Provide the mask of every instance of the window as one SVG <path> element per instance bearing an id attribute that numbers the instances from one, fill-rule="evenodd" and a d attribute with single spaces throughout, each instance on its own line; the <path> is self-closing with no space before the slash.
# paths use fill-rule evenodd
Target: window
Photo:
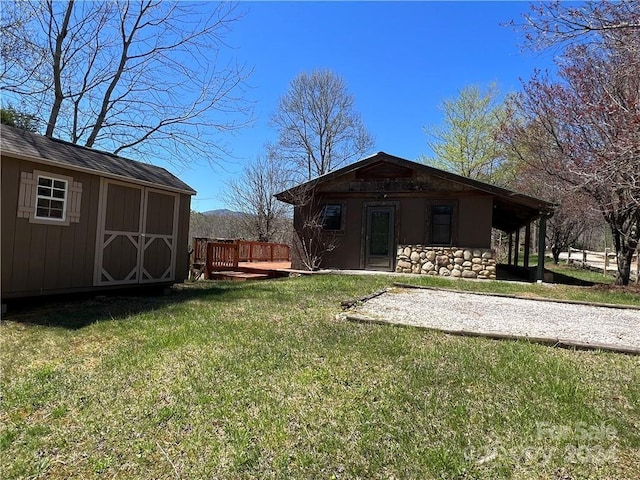
<path id="1" fill-rule="evenodd" d="M 20 173 L 20 185 L 18 199 L 17 217 L 27 219 L 31 223 L 60 226 L 68 226 L 72 223 L 80 223 L 82 183 L 77 181 L 72 177 L 51 172 L 35 170 L 31 172 L 24 171 Z"/>
<path id="2" fill-rule="evenodd" d="M 342 230 L 342 204 L 328 204 L 323 207 L 322 219 L 323 229 L 326 230 Z"/>
<path id="3" fill-rule="evenodd" d="M 35 218 L 42 219 L 51 219 L 63 221 L 65 220 L 67 193 L 68 184 L 66 180 L 57 179 L 43 176 L 38 176 L 37 184 L 36 207 Z"/>
<path id="4" fill-rule="evenodd" d="M 453 205 L 433 205 L 431 213 L 431 243 L 434 244 L 447 245 L 451 244 L 452 223 L 453 211 Z"/>

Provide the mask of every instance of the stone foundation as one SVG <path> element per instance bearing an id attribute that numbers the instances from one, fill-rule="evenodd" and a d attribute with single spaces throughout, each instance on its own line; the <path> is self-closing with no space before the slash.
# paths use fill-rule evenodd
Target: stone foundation
<path id="1" fill-rule="evenodd" d="M 398 246 L 396 262 L 396 272 L 418 274 L 448 276 L 465 278 L 496 279 L 496 261 L 494 252 L 490 249 L 466 249 L 454 247 L 444 247 L 413 245 Z"/>

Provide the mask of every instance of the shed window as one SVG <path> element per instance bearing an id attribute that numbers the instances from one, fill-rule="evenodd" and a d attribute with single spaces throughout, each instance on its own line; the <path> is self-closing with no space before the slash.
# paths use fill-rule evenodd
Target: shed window
<path id="1" fill-rule="evenodd" d="M 328 204 L 323 207 L 322 220 L 323 230 L 332 230 L 334 231 L 342 229 L 342 217 L 343 211 L 341 204 Z"/>
<path id="2" fill-rule="evenodd" d="M 64 221 L 65 217 L 68 186 L 68 181 L 42 176 L 38 176 L 37 184 L 36 207 L 35 217 L 41 219 L 55 219 Z"/>
<path id="3" fill-rule="evenodd" d="M 82 184 L 72 177 L 55 173 L 36 170 L 32 172 L 21 171 L 17 214 L 18 218 L 26 218 L 30 223 L 34 223 L 61 226 L 67 226 L 71 223 L 79 223 L 80 219 L 82 188 Z"/>
<path id="4" fill-rule="evenodd" d="M 453 210 L 453 205 L 433 205 L 431 215 L 431 240 L 433 244 L 449 245 L 451 241 Z"/>

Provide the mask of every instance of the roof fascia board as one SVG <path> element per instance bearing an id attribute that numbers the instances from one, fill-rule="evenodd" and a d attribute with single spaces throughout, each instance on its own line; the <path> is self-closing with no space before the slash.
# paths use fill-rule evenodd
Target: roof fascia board
<path id="1" fill-rule="evenodd" d="M 432 167 L 428 165 L 415 162 L 382 152 L 379 152 L 359 161 L 291 188 L 276 195 L 277 198 L 286 197 L 287 192 L 293 193 L 302 189 L 310 188 L 369 165 L 378 161 L 386 161 L 401 166 L 408 167 L 414 169 L 418 168 L 431 175 L 456 183 L 471 187 L 476 189 L 532 209 L 545 210 L 553 210 L 554 206 L 552 203 L 492 185 L 473 179 L 468 178 L 449 172 Z"/>
<path id="2" fill-rule="evenodd" d="M 1 155 L 32 162 L 80 172 L 87 173 L 130 183 L 134 183 L 163 189 L 169 191 L 191 195 L 197 194 L 196 191 L 189 189 L 182 189 L 161 184 L 138 179 L 126 176 L 89 168 L 61 162 L 49 159 L 16 152 L 3 150 Z"/>
<path id="3" fill-rule="evenodd" d="M 465 177 L 460 175 L 435 168 L 425 164 L 414 162 L 384 153 L 383 154 L 397 164 L 400 165 L 412 166 L 407 164 L 412 164 L 430 174 L 462 185 L 469 186 L 493 195 L 497 195 L 511 201 L 515 198 L 523 202 L 530 202 L 536 205 L 525 205 L 531 208 L 537 208 L 540 206 L 546 206 L 553 209 L 553 204 L 549 202 L 483 182 L 478 180 Z"/>

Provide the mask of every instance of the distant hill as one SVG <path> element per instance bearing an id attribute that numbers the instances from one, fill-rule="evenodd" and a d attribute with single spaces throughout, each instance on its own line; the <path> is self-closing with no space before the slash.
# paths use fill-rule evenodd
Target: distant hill
<path id="1" fill-rule="evenodd" d="M 202 212 L 200 212 L 204 215 L 209 216 L 231 216 L 235 217 L 240 216 L 243 214 L 240 212 L 234 211 L 226 209 L 216 209 L 218 210 L 213 210 Z"/>

